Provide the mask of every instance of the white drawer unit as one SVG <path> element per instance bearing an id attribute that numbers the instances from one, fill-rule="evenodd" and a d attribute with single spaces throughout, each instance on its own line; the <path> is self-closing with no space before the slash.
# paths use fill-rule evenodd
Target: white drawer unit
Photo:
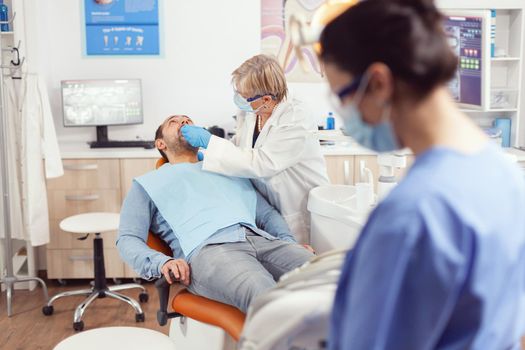
<path id="1" fill-rule="evenodd" d="M 82 240 L 86 235 L 67 232 L 62 231 L 59 227 L 60 221 L 67 217 L 78 214 L 93 212 L 120 212 L 122 202 L 130 188 L 133 178 L 141 175 L 154 169 L 158 158 L 154 157 L 138 158 L 63 159 L 65 176 L 48 180 L 47 184 L 51 235 L 50 242 L 47 246 L 47 261 L 48 277 L 60 279 L 93 278 L 93 234 Z M 116 248 L 115 243 L 118 235 L 117 231 L 103 233 L 106 275 L 111 278 L 138 277 L 121 259 Z"/>

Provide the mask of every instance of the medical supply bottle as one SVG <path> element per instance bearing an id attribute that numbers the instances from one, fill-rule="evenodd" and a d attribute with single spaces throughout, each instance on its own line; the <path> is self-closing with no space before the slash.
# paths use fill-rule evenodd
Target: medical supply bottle
<path id="1" fill-rule="evenodd" d="M 3 2 L 3 0 L 0 0 L 0 21 L 3 22 L 7 22 L 8 20 L 8 7 Z M 9 24 L 7 23 L 2 23 L 0 26 L 0 30 L 3 32 L 8 32 L 9 30 Z"/>
<path id="2" fill-rule="evenodd" d="M 329 112 L 328 116 L 326 119 L 326 130 L 334 130 L 335 128 L 335 119 L 333 115 L 333 112 Z"/>
<path id="3" fill-rule="evenodd" d="M 490 10 L 491 14 L 491 24 L 490 28 L 491 28 L 490 34 L 491 52 L 491 57 L 495 57 L 495 51 L 496 31 L 496 18 L 497 14 L 496 10 Z"/>

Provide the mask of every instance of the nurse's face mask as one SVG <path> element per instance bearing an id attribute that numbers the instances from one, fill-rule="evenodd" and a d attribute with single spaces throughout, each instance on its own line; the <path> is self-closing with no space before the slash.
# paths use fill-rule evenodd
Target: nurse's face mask
<path id="1" fill-rule="evenodd" d="M 363 99 L 370 81 L 370 74 L 366 73 L 356 78 L 336 93 L 332 93 L 330 98 L 334 108 L 343 119 L 344 123 L 344 133 L 351 137 L 361 145 L 377 152 L 388 152 L 396 150 L 400 148 L 389 119 L 390 119 L 391 108 L 387 104 L 384 111 L 379 124 L 375 125 L 371 125 L 365 122 L 361 112 L 358 107 Z M 344 105 L 342 101 L 351 94 L 355 94 L 351 102 Z"/>
<path id="2" fill-rule="evenodd" d="M 269 95 L 270 94 L 264 95 L 257 95 L 253 97 L 249 98 L 245 98 L 236 91 L 235 90 L 234 97 L 234 102 L 235 104 L 239 109 L 248 113 L 256 113 L 261 110 L 262 107 L 263 109 L 264 104 L 263 104 L 256 109 L 255 109 L 251 106 L 251 102 L 253 102 L 265 96 Z M 272 98 L 274 98 L 271 94 Z"/>

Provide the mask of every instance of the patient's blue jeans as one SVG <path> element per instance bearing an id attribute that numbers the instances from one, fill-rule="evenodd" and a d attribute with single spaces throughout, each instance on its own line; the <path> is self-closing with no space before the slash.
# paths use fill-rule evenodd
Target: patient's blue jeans
<path id="1" fill-rule="evenodd" d="M 253 299 L 275 285 L 277 280 L 285 273 L 303 264 L 312 258 L 313 254 L 300 245 L 279 240 L 269 240 L 253 233 L 247 233 L 245 242 L 226 243 L 207 245 L 196 255 L 190 259 L 191 273 L 191 284 L 188 289 L 194 293 L 221 302 L 235 306 L 245 313 Z"/>

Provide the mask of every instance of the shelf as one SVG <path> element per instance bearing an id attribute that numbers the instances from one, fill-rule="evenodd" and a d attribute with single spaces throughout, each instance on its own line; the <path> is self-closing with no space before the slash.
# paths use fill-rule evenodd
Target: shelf
<path id="1" fill-rule="evenodd" d="M 8 31 L 10 32 L 0 32 L 0 35 L 7 35 L 5 36 L 9 35 L 13 35 L 15 33 L 12 31 Z"/>
<path id="2" fill-rule="evenodd" d="M 467 113 L 499 113 L 504 112 L 508 113 L 512 112 L 516 112 L 519 111 L 515 108 L 504 108 L 500 109 L 496 109 L 480 110 L 464 109 L 460 109 L 460 111 Z"/>
<path id="3" fill-rule="evenodd" d="M 491 60 L 493 62 L 504 62 L 508 61 L 509 62 L 516 61 L 520 61 L 520 58 L 518 57 L 492 57 Z"/>
<path id="4" fill-rule="evenodd" d="M 491 87 L 490 90 L 493 91 L 513 92 L 518 92 L 519 90 L 518 88 L 512 87 Z"/>
<path id="5" fill-rule="evenodd" d="M 494 109 L 490 109 L 486 112 L 496 113 L 501 112 L 516 112 L 519 110 L 516 108 L 504 108 L 498 109 L 492 108 Z"/>

